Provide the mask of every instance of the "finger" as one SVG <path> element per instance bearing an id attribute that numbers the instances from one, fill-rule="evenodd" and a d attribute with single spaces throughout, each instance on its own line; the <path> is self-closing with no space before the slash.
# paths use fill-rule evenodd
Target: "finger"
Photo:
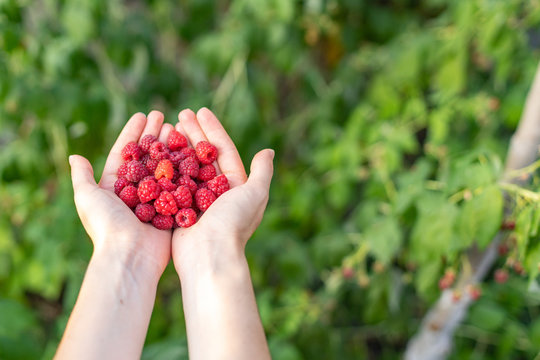
<path id="1" fill-rule="evenodd" d="M 72 155 L 69 157 L 69 161 L 71 168 L 71 176 L 75 195 L 79 192 L 84 190 L 84 188 L 95 187 L 97 186 L 94 176 L 93 169 L 91 165 L 87 159 L 81 156 L 77 155 Z"/>
<path id="2" fill-rule="evenodd" d="M 197 114 L 197 119 L 208 141 L 214 145 L 218 150 L 217 164 L 221 170 L 227 177 L 232 188 L 233 187 L 245 183 L 247 176 L 240 156 L 233 142 L 215 115 L 208 108 L 201 108 Z"/>
<path id="3" fill-rule="evenodd" d="M 158 140 L 166 145 L 170 132 L 175 129 L 174 128 L 171 124 L 167 123 L 164 123 L 162 127 L 158 137 Z"/>
<path id="4" fill-rule="evenodd" d="M 192 147 L 196 147 L 196 144 L 201 141 L 207 141 L 207 139 L 197 120 L 195 113 L 191 109 L 186 109 L 179 113 L 178 117 L 179 119 L 180 125 L 192 146 Z"/>
<path id="5" fill-rule="evenodd" d="M 273 173 L 273 168 L 274 150 L 268 149 L 259 152 L 255 155 L 253 159 L 251 164 L 250 175 L 247 181 L 247 184 L 255 189 L 262 194 L 268 194 L 271 181 Z"/>
<path id="6" fill-rule="evenodd" d="M 148 115 L 146 124 L 141 136 L 142 137 L 146 135 L 152 135 L 156 137 L 158 137 L 160 133 L 164 119 L 164 114 L 159 111 L 153 110 Z"/>
<path id="7" fill-rule="evenodd" d="M 121 155 L 121 151 L 126 144 L 132 141 L 138 142 L 139 139 L 146 124 L 146 116 L 142 113 L 135 113 L 126 124 L 117 139 L 108 156 L 100 182 L 100 186 L 105 189 L 112 190 L 116 177 L 117 170 L 123 162 Z"/>

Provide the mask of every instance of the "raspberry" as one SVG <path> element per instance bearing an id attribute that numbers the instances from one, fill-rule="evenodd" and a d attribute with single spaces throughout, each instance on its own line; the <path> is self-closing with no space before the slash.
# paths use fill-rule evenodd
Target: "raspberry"
<path id="1" fill-rule="evenodd" d="M 188 157 L 192 157 L 196 158 L 197 157 L 196 150 L 190 147 L 185 147 L 180 150 L 181 156 L 182 156 L 182 160 L 186 159 Z"/>
<path id="2" fill-rule="evenodd" d="M 149 158 L 148 159 L 145 164 L 146 167 L 148 171 L 152 174 L 154 174 L 157 168 L 160 161 L 155 159 Z"/>
<path id="3" fill-rule="evenodd" d="M 169 151 L 164 144 L 158 141 L 155 141 L 150 147 L 149 153 L 152 159 L 160 160 L 167 159 L 169 156 Z"/>
<path id="4" fill-rule="evenodd" d="M 217 159 L 218 153 L 217 148 L 213 145 L 206 141 L 200 141 L 196 146 L 196 151 L 197 157 L 200 162 L 204 164 L 210 164 Z"/>
<path id="5" fill-rule="evenodd" d="M 172 194 L 175 199 L 178 208 L 187 208 L 191 207 L 193 201 L 192 200 L 192 196 L 190 191 L 188 187 L 182 185 L 177 188 Z"/>
<path id="6" fill-rule="evenodd" d="M 186 209 L 182 209 L 176 214 L 175 219 L 179 227 L 187 228 L 195 224 L 197 217 L 196 212 L 191 208 L 184 208 Z"/>
<path id="7" fill-rule="evenodd" d="M 174 191 L 177 189 L 177 185 L 170 180 L 164 177 L 163 177 L 158 180 L 158 184 L 160 185 L 163 190 L 170 192 Z"/>
<path id="8" fill-rule="evenodd" d="M 172 130 L 169 135 L 167 145 L 171 151 L 175 151 L 181 148 L 183 148 L 187 146 L 187 140 L 182 134 L 175 130 Z"/>
<path id="9" fill-rule="evenodd" d="M 154 203 L 155 208 L 157 212 L 163 215 L 175 215 L 178 210 L 176 202 L 172 194 L 167 191 L 163 191 L 159 196 Z"/>
<path id="10" fill-rule="evenodd" d="M 139 183 L 137 192 L 139 198 L 142 203 L 146 203 L 152 200 L 157 198 L 160 194 L 161 189 L 159 185 L 152 179 L 147 179 L 149 180 L 144 180 Z"/>
<path id="11" fill-rule="evenodd" d="M 230 185 L 229 185 L 227 177 L 223 174 L 222 174 L 207 182 L 209 183 L 208 184 L 208 189 L 209 189 L 218 197 L 222 195 L 222 194 L 230 189 Z"/>
<path id="12" fill-rule="evenodd" d="M 208 181 L 216 177 L 216 171 L 215 167 L 211 164 L 210 164 L 202 166 L 199 170 L 199 173 L 197 177 L 200 181 Z"/>
<path id="13" fill-rule="evenodd" d="M 185 156 L 179 151 L 175 151 L 170 153 L 169 160 L 172 162 L 173 166 L 177 168 L 179 165 L 181 161 L 185 159 Z"/>
<path id="14" fill-rule="evenodd" d="M 173 178 L 174 172 L 173 166 L 170 160 L 165 159 L 160 161 L 155 171 L 155 176 L 158 180 L 163 177 L 165 177 L 170 180 Z"/>
<path id="15" fill-rule="evenodd" d="M 135 160 L 140 160 L 142 156 L 142 151 L 139 146 L 136 142 L 129 142 L 121 151 L 121 155 L 124 161 Z"/>
<path id="16" fill-rule="evenodd" d="M 495 271 L 494 278 L 496 282 L 500 284 L 504 283 L 508 280 L 509 274 L 507 270 L 503 269 L 499 269 Z"/>
<path id="17" fill-rule="evenodd" d="M 137 182 L 141 180 L 143 178 L 148 175 L 148 172 L 145 166 L 140 162 L 136 160 L 133 160 L 127 163 L 127 171 L 125 175 L 126 179 L 132 182 Z"/>
<path id="18" fill-rule="evenodd" d="M 148 153 L 152 144 L 157 141 L 157 138 L 155 136 L 148 134 L 149 135 L 145 135 L 140 141 L 139 146 L 144 153 Z"/>
<path id="19" fill-rule="evenodd" d="M 216 197 L 214 193 L 210 190 L 202 188 L 204 189 L 198 189 L 195 195 L 195 199 L 197 207 L 203 212 L 207 210 L 210 206 L 216 199 Z"/>
<path id="20" fill-rule="evenodd" d="M 172 228 L 174 223 L 174 220 L 172 216 L 169 216 L 158 214 L 152 219 L 152 223 L 157 229 L 164 230 L 168 230 Z"/>
<path id="21" fill-rule="evenodd" d="M 156 214 L 156 211 L 154 207 L 150 204 L 138 204 L 135 210 L 135 214 L 140 221 L 144 222 L 148 222 L 152 220 Z"/>
<path id="22" fill-rule="evenodd" d="M 124 177 L 119 177 L 114 184 L 114 193 L 118 195 L 124 187 L 128 185 L 132 185 L 133 184 Z"/>
<path id="23" fill-rule="evenodd" d="M 208 182 L 201 182 L 197 184 L 197 188 L 200 189 L 208 189 Z"/>
<path id="24" fill-rule="evenodd" d="M 193 196 L 195 194 L 198 188 L 197 185 L 194 180 L 193 180 L 187 175 L 183 175 L 181 176 L 180 176 L 177 182 L 176 182 L 178 186 L 183 186 L 181 185 L 187 186 Z"/>
<path id="25" fill-rule="evenodd" d="M 125 176 L 127 172 L 127 165 L 128 163 L 124 162 L 126 163 L 122 163 L 118 169 L 117 173 L 118 177 L 125 177 Z"/>
<path id="26" fill-rule="evenodd" d="M 174 169 L 173 178 L 170 180 L 175 183 L 176 183 L 180 177 L 181 176 L 178 170 L 176 169 Z"/>
<path id="27" fill-rule="evenodd" d="M 180 163 L 179 168 L 179 173 L 183 175 L 187 175 L 193 178 L 197 178 L 199 171 L 199 167 L 198 163 L 196 159 L 192 157 L 188 157 Z"/>
<path id="28" fill-rule="evenodd" d="M 118 196 L 120 197 L 120 198 L 128 207 L 133 208 L 140 202 L 137 193 L 137 189 L 136 187 L 132 185 L 128 185 L 123 188 Z"/>

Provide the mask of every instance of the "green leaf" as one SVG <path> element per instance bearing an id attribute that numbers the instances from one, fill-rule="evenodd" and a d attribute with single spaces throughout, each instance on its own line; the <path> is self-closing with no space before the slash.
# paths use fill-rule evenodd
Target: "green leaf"
<path id="1" fill-rule="evenodd" d="M 495 303 L 484 301 L 471 309 L 471 312 L 469 317 L 469 321 L 473 323 L 477 326 L 484 330 L 489 331 L 494 331 L 500 328 L 503 324 L 506 318 L 506 312 L 500 306 Z"/>
<path id="2" fill-rule="evenodd" d="M 365 239 L 369 244 L 371 252 L 378 260 L 387 265 L 397 253 L 401 247 L 403 235 L 399 225 L 397 219 L 393 217 L 386 217 L 380 219 L 374 220 L 372 225 L 368 228 L 364 234 Z"/>

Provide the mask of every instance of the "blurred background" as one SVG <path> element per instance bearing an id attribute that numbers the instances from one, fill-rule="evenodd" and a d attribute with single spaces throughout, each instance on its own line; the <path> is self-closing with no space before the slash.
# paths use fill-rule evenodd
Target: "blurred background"
<path id="1" fill-rule="evenodd" d="M 126 120 L 136 111 L 161 110 L 173 124 L 180 109 L 207 106 L 217 114 L 235 142 L 247 166 L 254 153 L 267 146 L 276 149 L 275 172 L 267 214 L 247 247 L 257 300 L 274 359 L 399 359 L 426 312 L 440 294 L 438 282 L 448 268 L 463 272 L 462 253 L 473 243 L 486 246 L 500 227 L 503 203 L 495 184 L 502 170 L 509 140 L 518 123 L 540 54 L 540 1 L 496 0 L 182 0 L 178 1 L 60 0 L 0 0 L 0 359 L 50 359 L 54 353 L 78 292 L 92 249 L 74 208 L 67 156 L 76 152 L 90 158 L 98 177 L 110 147 Z M 483 292 L 456 333 L 452 359 L 540 359 L 540 292 L 535 280 L 540 250 L 536 233 L 539 216 L 535 202 L 521 202 L 528 217 L 518 218 L 507 251 L 495 265 L 501 269 L 510 260 L 524 263 L 524 272 L 508 270 L 510 277 L 503 285 L 492 280 L 495 267 L 480 288 Z M 179 281 L 172 267 L 168 268 L 161 281 L 142 359 L 187 359 L 186 337 Z"/>

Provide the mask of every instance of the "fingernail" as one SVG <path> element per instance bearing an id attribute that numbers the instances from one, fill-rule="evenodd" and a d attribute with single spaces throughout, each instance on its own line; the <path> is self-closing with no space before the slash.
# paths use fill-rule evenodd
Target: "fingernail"
<path id="1" fill-rule="evenodd" d="M 274 159 L 275 155 L 275 151 L 272 149 L 268 149 L 270 150 L 272 159 Z"/>
<path id="2" fill-rule="evenodd" d="M 71 167 L 72 165 L 73 155 L 69 155 L 68 157 L 68 161 Z"/>

